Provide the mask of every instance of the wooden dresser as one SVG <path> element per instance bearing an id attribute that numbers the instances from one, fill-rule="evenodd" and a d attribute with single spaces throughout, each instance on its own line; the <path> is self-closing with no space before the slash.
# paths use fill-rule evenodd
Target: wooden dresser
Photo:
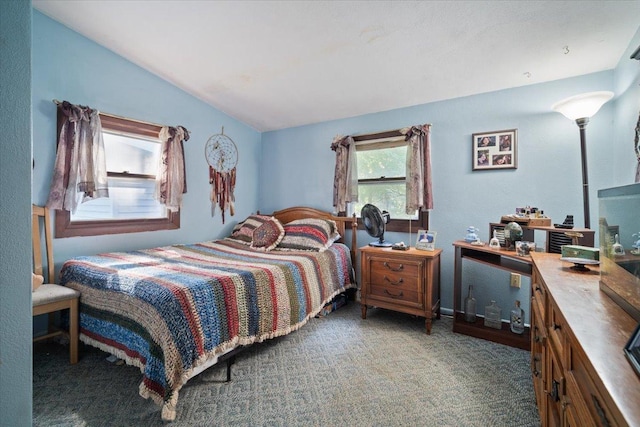
<path id="1" fill-rule="evenodd" d="M 640 426 L 640 378 L 633 369 L 623 353 L 623 349 L 637 326 L 637 322 L 604 293 L 599 290 L 599 269 L 589 265 L 589 272 L 579 272 L 572 269 L 573 264 L 559 260 L 559 254 L 533 253 L 533 264 L 531 313 L 531 366 L 535 393 L 540 415 L 542 426 Z"/>
<path id="2" fill-rule="evenodd" d="M 431 325 L 433 317 L 440 318 L 440 257 L 442 250 L 428 251 L 418 250 L 414 248 L 405 251 L 367 246 L 361 248 L 361 296 L 362 318 L 366 320 L 367 306 L 374 306 L 424 317 L 427 335 L 431 333 Z"/>

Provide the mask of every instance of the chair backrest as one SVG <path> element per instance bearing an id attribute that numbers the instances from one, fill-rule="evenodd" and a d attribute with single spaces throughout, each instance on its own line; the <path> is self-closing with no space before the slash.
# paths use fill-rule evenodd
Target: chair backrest
<path id="1" fill-rule="evenodd" d="M 34 205 L 32 207 L 32 236 L 33 258 L 33 272 L 38 275 L 43 275 L 45 278 L 45 283 L 54 283 L 55 278 L 52 239 L 51 219 L 48 208 Z M 43 251 L 46 258 L 46 268 L 47 266 L 46 276 L 43 272 Z"/>

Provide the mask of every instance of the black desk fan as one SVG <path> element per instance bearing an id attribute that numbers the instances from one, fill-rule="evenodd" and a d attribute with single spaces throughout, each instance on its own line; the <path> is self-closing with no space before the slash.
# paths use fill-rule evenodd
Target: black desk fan
<path id="1" fill-rule="evenodd" d="M 385 242 L 384 239 L 384 234 L 386 226 L 390 219 L 390 214 L 386 211 L 381 211 L 375 206 L 371 204 L 365 204 L 361 210 L 361 216 L 365 229 L 369 235 L 379 240 L 369 243 L 370 246 L 381 247 L 391 247 L 393 243 Z"/>

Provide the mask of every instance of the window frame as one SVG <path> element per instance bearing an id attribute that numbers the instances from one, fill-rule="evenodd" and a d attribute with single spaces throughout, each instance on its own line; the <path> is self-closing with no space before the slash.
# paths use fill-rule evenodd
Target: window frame
<path id="1" fill-rule="evenodd" d="M 173 212 L 167 210 L 167 217 L 161 218 L 76 221 L 72 223 L 69 212 L 65 210 L 55 210 L 55 238 L 107 235 L 176 229 L 180 229 L 180 210 Z M 99 113 L 103 129 L 110 131 L 136 136 L 157 138 L 163 126 L 104 113 Z M 57 125 L 58 145 L 63 119 L 63 115 L 58 108 Z M 139 177 L 135 174 L 126 174 L 127 177 Z"/>
<path id="2" fill-rule="evenodd" d="M 419 210 L 417 220 L 401 219 L 397 219 L 391 218 L 385 227 L 386 231 L 395 232 L 413 233 L 413 231 L 417 232 L 418 229 L 429 229 L 429 211 Z M 386 131 L 377 133 L 353 136 L 354 143 L 366 141 L 379 140 L 402 137 L 405 135 L 398 129 L 396 130 Z M 400 179 L 406 182 L 406 176 L 403 178 L 379 178 L 358 180 L 358 185 L 361 182 L 372 182 L 397 181 Z M 358 230 L 365 230 L 362 221 L 358 221 Z M 356 213 L 357 218 L 360 219 L 359 214 Z"/>

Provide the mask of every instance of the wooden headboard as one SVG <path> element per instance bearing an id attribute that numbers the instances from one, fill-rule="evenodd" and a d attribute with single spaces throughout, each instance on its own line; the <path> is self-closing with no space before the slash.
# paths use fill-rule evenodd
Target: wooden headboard
<path id="1" fill-rule="evenodd" d="M 357 244 L 357 221 L 355 215 L 352 217 L 340 217 L 332 215 L 331 213 L 308 207 L 292 207 L 276 211 L 272 215 L 283 224 L 299 219 L 308 218 L 317 218 L 333 220 L 337 226 L 337 230 L 345 244 L 345 233 L 347 229 L 351 229 L 351 239 L 350 250 L 352 261 L 355 267 Z"/>

